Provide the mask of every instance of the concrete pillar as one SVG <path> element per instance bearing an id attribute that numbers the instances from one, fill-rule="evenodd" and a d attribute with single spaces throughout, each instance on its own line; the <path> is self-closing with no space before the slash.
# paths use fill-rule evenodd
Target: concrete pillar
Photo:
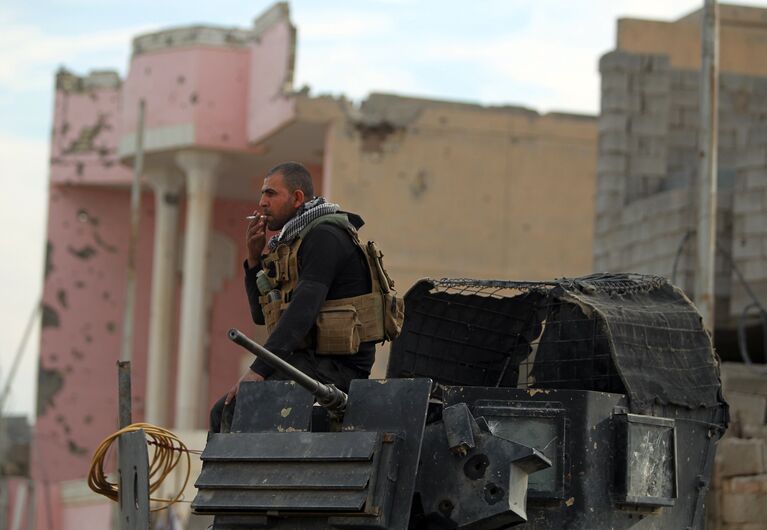
<path id="1" fill-rule="evenodd" d="M 213 202 L 215 195 L 218 168 L 222 160 L 220 155 L 208 152 L 182 151 L 176 157 L 176 162 L 186 173 L 187 198 L 185 243 L 184 248 L 179 351 L 176 383 L 175 428 L 190 430 L 202 427 L 201 422 L 202 414 L 201 405 L 206 396 L 203 389 L 204 353 L 208 326 L 206 306 L 207 270 Z"/>
<path id="2" fill-rule="evenodd" d="M 154 190 L 155 198 L 155 227 L 150 311 L 147 376 L 146 411 L 145 416 L 147 422 L 162 426 L 170 426 L 170 397 L 169 393 L 171 349 L 177 262 L 179 196 L 184 180 L 173 168 L 164 168 L 160 170 L 148 171 L 146 177 Z"/>

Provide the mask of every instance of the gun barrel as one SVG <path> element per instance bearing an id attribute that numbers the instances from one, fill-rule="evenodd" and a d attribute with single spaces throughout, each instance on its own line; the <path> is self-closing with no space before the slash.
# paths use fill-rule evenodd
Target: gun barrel
<path id="1" fill-rule="evenodd" d="M 343 414 L 348 399 L 348 395 L 331 384 L 325 384 L 307 375 L 245 335 L 237 329 L 233 328 L 228 331 L 228 336 L 232 341 L 246 349 L 274 368 L 283 372 L 298 384 L 310 392 L 316 397 L 319 404 L 338 414 Z"/>

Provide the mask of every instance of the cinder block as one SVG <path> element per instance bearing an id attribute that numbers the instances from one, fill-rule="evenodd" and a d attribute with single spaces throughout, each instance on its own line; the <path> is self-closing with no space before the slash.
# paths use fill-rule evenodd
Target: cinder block
<path id="1" fill-rule="evenodd" d="M 615 70 L 611 70 L 603 73 L 601 77 L 601 88 L 602 92 L 615 90 L 616 91 L 629 92 L 632 85 L 632 76 L 628 71 Z"/>
<path id="2" fill-rule="evenodd" d="M 756 234 L 761 235 L 767 233 L 767 213 L 763 212 L 758 212 L 745 216 L 741 234 L 748 235 Z"/>
<path id="3" fill-rule="evenodd" d="M 683 147 L 689 149 L 697 149 L 698 143 L 697 135 L 694 130 L 674 129 L 669 129 L 669 130 L 666 136 L 667 142 L 669 146 L 674 146 Z"/>
<path id="4" fill-rule="evenodd" d="M 767 189 L 767 172 L 763 169 L 757 169 L 745 170 L 743 168 L 739 169 L 737 180 L 738 188 L 747 191 L 763 190 Z"/>
<path id="5" fill-rule="evenodd" d="M 763 147 L 767 146 L 767 126 L 759 124 L 761 125 L 751 125 L 748 129 L 748 144 L 752 146 L 756 146 Z"/>
<path id="6" fill-rule="evenodd" d="M 641 104 L 639 96 L 635 93 L 630 92 L 623 90 L 614 90 L 616 89 L 606 90 L 603 89 L 601 95 L 601 109 L 604 113 L 605 111 L 632 112 L 636 112 L 641 110 Z"/>
<path id="7" fill-rule="evenodd" d="M 726 150 L 734 152 L 735 148 L 737 144 L 737 136 L 735 128 L 727 130 L 720 130 L 718 140 L 718 146 L 720 150 Z M 720 164 L 720 167 L 725 164 L 721 164 Z M 721 160 L 721 154 L 720 156 L 720 162 Z"/>
<path id="8" fill-rule="evenodd" d="M 653 72 L 639 74 L 635 79 L 635 85 L 637 89 L 648 94 L 668 94 L 671 85 L 669 76 L 666 72 L 660 71 L 651 71 Z"/>
<path id="9" fill-rule="evenodd" d="M 722 492 L 727 493 L 745 493 L 750 494 L 767 493 L 767 474 L 760 474 L 758 475 L 744 476 L 734 477 L 722 480 L 721 485 Z"/>
<path id="10" fill-rule="evenodd" d="M 748 425 L 744 425 L 741 430 L 742 437 L 752 439 L 760 439 L 764 441 L 766 450 L 767 450 L 767 425 L 760 425 L 750 424 Z"/>
<path id="11" fill-rule="evenodd" d="M 698 109 L 684 108 L 680 108 L 681 114 L 682 125 L 685 127 L 697 130 L 699 126 L 700 118 L 700 114 Z"/>
<path id="12" fill-rule="evenodd" d="M 745 259 L 741 260 L 741 262 L 737 264 L 745 280 L 750 282 L 757 281 L 764 281 L 767 277 L 767 271 L 764 266 L 762 258 L 755 258 Z"/>
<path id="13" fill-rule="evenodd" d="M 754 88 L 754 77 L 750 76 L 728 73 L 720 76 L 720 84 L 722 88 L 722 91 L 742 91 L 751 92 Z"/>
<path id="14" fill-rule="evenodd" d="M 669 110 L 671 106 L 669 97 L 667 92 L 660 94 L 641 92 L 637 102 L 638 107 L 641 114 L 646 115 L 656 116 L 667 121 L 669 118 Z"/>
<path id="15" fill-rule="evenodd" d="M 755 168 L 760 169 L 767 168 L 767 150 L 759 146 L 754 146 L 739 154 L 737 162 L 737 169 L 739 170 Z"/>
<path id="16" fill-rule="evenodd" d="M 735 193 L 733 210 L 738 213 L 749 214 L 764 211 L 765 209 L 765 192 L 761 190 L 751 190 L 753 191 L 739 192 Z"/>
<path id="17" fill-rule="evenodd" d="M 600 133 L 609 133 L 618 131 L 621 132 L 625 132 L 629 130 L 629 119 L 628 115 L 624 113 L 611 112 L 609 113 L 601 113 L 598 122 L 598 129 Z"/>
<path id="18" fill-rule="evenodd" d="M 749 258 L 755 258 L 763 256 L 762 235 L 746 235 L 737 239 L 732 246 L 732 255 L 734 259 Z"/>
<path id="19" fill-rule="evenodd" d="M 690 70 L 686 70 L 670 69 L 669 76 L 674 86 L 695 87 L 699 86 L 699 81 L 700 75 L 698 71 Z"/>
<path id="20" fill-rule="evenodd" d="M 716 463 L 716 471 L 720 477 L 729 477 L 745 475 L 757 475 L 765 472 L 764 451 L 764 442 L 759 439 L 749 439 L 727 438 L 720 441 L 717 446 Z"/>
<path id="21" fill-rule="evenodd" d="M 624 171 L 618 172 L 606 172 L 599 172 L 597 176 L 597 192 L 620 192 L 622 193 L 625 188 L 626 175 Z"/>
<path id="22" fill-rule="evenodd" d="M 721 364 L 721 373 L 724 392 L 734 391 L 752 394 L 757 394 L 763 396 L 767 396 L 767 374 L 761 373 L 757 371 L 753 368 L 741 363 L 726 362 Z"/>
<path id="23" fill-rule="evenodd" d="M 659 136 L 645 136 L 636 134 L 631 136 L 630 140 L 630 144 L 634 155 L 640 155 L 665 157 L 667 150 L 667 139 L 665 135 Z"/>
<path id="24" fill-rule="evenodd" d="M 667 120 L 656 117 L 648 116 L 632 116 L 629 122 L 629 131 L 634 134 L 640 135 L 657 136 L 664 136 L 667 130 Z"/>
<path id="25" fill-rule="evenodd" d="M 694 89 L 686 89 L 672 83 L 670 92 L 671 104 L 672 107 L 680 107 L 698 110 L 700 102 L 700 96 L 696 86 Z"/>
<path id="26" fill-rule="evenodd" d="M 598 173 L 625 174 L 627 167 L 627 160 L 626 156 L 614 154 L 601 154 L 598 159 L 597 168 Z"/>
<path id="27" fill-rule="evenodd" d="M 767 523 L 756 522 L 758 523 L 743 523 L 721 524 L 717 527 L 716 526 L 717 530 L 767 530 Z M 705 530 L 709 530 L 708 526 Z"/>
<path id="28" fill-rule="evenodd" d="M 640 55 L 636 54 L 619 51 L 613 51 L 607 53 L 600 58 L 599 65 L 599 71 L 604 74 L 605 72 L 614 71 L 631 71 L 638 70 L 642 64 L 642 59 Z"/>
<path id="29" fill-rule="evenodd" d="M 664 177 L 666 173 L 665 157 L 661 157 L 648 155 L 646 156 L 639 155 L 629 157 L 628 171 L 631 176 L 635 176 Z"/>
<path id="30" fill-rule="evenodd" d="M 764 425 L 767 417 L 767 397 L 756 394 L 751 394 L 735 391 L 726 391 L 725 398 L 730 405 L 731 415 L 736 416 L 741 425 L 753 425 L 760 426 Z"/>
<path id="31" fill-rule="evenodd" d="M 650 72 L 668 72 L 669 68 L 669 59 L 668 55 L 662 54 L 640 54 L 641 62 L 641 71 L 645 73 Z"/>
<path id="32" fill-rule="evenodd" d="M 615 132 L 599 134 L 599 152 L 607 154 L 626 154 L 629 150 L 629 145 L 628 136 L 625 131 L 613 131 Z"/>
<path id="33" fill-rule="evenodd" d="M 767 494 L 763 493 L 754 493 L 750 494 L 742 493 L 724 493 L 722 496 L 722 518 L 725 523 L 762 523 L 767 520 Z"/>

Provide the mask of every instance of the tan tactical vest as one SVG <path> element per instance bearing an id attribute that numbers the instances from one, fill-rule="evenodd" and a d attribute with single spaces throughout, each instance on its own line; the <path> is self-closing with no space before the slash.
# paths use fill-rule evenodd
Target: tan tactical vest
<path id="1" fill-rule="evenodd" d="M 293 292 L 298 282 L 298 252 L 305 235 L 320 223 L 331 223 L 345 229 L 365 256 L 371 278 L 372 292 L 359 296 L 335 300 L 326 300 L 321 308 L 313 329 L 305 340 L 304 347 L 313 346 L 318 354 L 355 354 L 361 342 L 393 340 L 400 332 L 404 317 L 404 303 L 394 290 L 394 284 L 383 267 L 382 260 L 383 255 L 372 241 L 362 246 L 356 230 L 345 214 L 337 213 L 322 216 L 312 222 L 289 244 L 281 244 L 263 259 L 262 267 L 273 289 L 259 298 L 269 334 L 274 328 L 282 314 L 290 305 Z"/>

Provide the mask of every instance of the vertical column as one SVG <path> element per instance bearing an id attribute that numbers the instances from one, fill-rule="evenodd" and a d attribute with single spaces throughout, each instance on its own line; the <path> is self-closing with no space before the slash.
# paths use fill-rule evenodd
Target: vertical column
<path id="1" fill-rule="evenodd" d="M 146 421 L 160 426 L 169 426 L 170 422 L 169 395 L 170 367 L 176 272 L 178 237 L 179 194 L 183 184 L 183 178 L 170 167 L 147 172 L 147 179 L 154 189 L 156 207 L 150 313 L 148 353 L 146 406 Z"/>
<path id="2" fill-rule="evenodd" d="M 179 354 L 176 384 L 175 427 L 179 429 L 194 429 L 199 427 L 202 400 L 205 394 L 202 390 L 204 349 L 206 340 L 207 321 L 206 312 L 207 269 L 212 211 L 217 179 L 217 171 L 222 157 L 215 153 L 191 151 L 182 151 L 176 157 L 176 161 L 186 174 L 187 198 L 185 246 L 184 245 Z"/>
<path id="3" fill-rule="evenodd" d="M 703 12 L 702 31 L 702 52 L 699 145 L 700 165 L 699 169 L 697 223 L 697 264 L 695 276 L 695 302 L 701 314 L 705 327 L 713 334 L 715 325 L 714 316 L 715 247 L 716 243 L 717 184 L 718 119 L 719 53 L 719 33 L 718 8 L 716 0 L 705 0 Z"/>

